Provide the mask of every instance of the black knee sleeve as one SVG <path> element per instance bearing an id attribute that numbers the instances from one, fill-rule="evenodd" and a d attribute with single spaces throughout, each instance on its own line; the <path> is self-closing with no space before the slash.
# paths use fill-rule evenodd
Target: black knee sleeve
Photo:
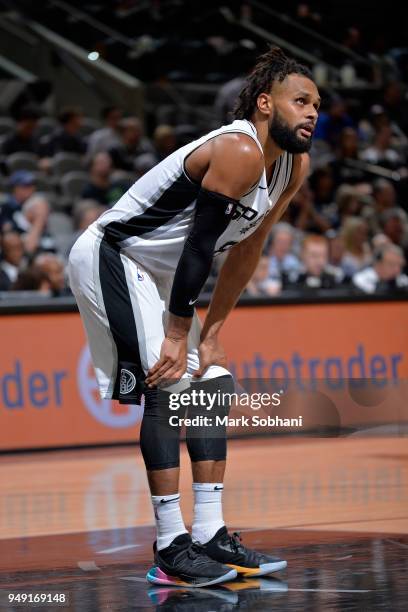
<path id="1" fill-rule="evenodd" d="M 149 389 L 145 391 L 145 399 L 144 412 L 140 434 L 140 444 L 142 453 L 147 470 L 158 470 L 179 467 L 180 426 L 170 425 L 170 417 L 174 414 L 169 407 L 169 393 L 158 389 Z"/>
<path id="2" fill-rule="evenodd" d="M 186 427 L 186 439 L 188 451 L 192 462 L 212 460 L 226 460 L 226 426 L 225 421 L 228 416 L 234 391 L 234 383 L 230 374 L 202 382 L 192 383 L 190 392 L 192 400 L 187 411 L 186 418 L 207 417 L 202 425 L 193 425 Z"/>

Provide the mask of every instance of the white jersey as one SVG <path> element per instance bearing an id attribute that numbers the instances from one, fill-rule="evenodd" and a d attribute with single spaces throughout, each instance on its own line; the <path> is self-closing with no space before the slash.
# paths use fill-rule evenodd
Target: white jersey
<path id="1" fill-rule="evenodd" d="M 253 138 L 262 151 L 254 125 L 248 120 L 236 120 L 231 124 L 223 126 L 180 148 L 153 168 L 133 184 L 131 188 L 124 194 L 114 207 L 104 213 L 92 226 L 104 233 L 105 238 L 116 245 L 125 254 L 154 274 L 174 274 L 186 240 L 192 225 L 197 196 L 200 189 L 200 184 L 192 180 L 186 172 L 185 163 L 189 155 L 200 146 L 219 135 L 229 133 L 244 133 Z M 282 193 L 287 187 L 291 178 L 293 159 L 292 154 L 284 153 L 277 159 L 271 181 L 267 185 L 265 169 L 259 180 L 242 199 L 228 226 L 216 242 L 215 254 L 225 251 L 254 232 L 265 216 L 274 206 Z"/>

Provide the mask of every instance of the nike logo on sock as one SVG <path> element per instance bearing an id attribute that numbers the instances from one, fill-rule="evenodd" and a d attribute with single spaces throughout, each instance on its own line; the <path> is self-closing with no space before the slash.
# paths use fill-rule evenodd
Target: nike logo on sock
<path id="1" fill-rule="evenodd" d="M 214 490 L 223 490 L 223 487 L 220 487 L 216 486 L 215 485 Z"/>
<path id="2" fill-rule="evenodd" d="M 164 504 L 174 502 L 178 502 L 180 498 L 181 497 L 176 497 L 178 498 L 171 499 L 165 500 L 167 499 L 163 499 L 159 502 L 162 504 Z"/>

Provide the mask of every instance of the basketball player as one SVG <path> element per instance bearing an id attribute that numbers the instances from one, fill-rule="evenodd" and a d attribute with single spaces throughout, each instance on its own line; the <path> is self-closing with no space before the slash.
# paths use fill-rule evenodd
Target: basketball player
<path id="1" fill-rule="evenodd" d="M 245 548 L 237 534 L 229 534 L 223 520 L 221 500 L 226 456 L 225 428 L 202 428 L 199 435 L 190 428 L 186 429 L 187 446 L 192 464 L 195 503 L 191 537 L 185 527 L 179 506 L 179 428 L 170 424 L 169 394 L 194 389 L 233 392 L 233 384 L 218 337 L 221 327 L 256 268 L 265 240 L 273 224 L 279 219 L 308 173 L 308 154 L 321 100 L 309 70 L 275 47 L 260 57 L 240 94 L 233 123 L 216 130 L 177 150 L 138 180 L 113 208 L 104 213 L 78 240 L 71 251 L 69 266 L 70 281 L 87 333 L 101 396 L 125 403 L 138 402 L 143 391 L 145 398 L 140 444 L 147 471 L 157 528 L 157 539 L 154 545 L 155 565 L 146 576 L 151 583 L 162 584 L 211 585 L 233 579 L 240 573 L 245 576 L 260 576 L 286 567 L 286 561 Z M 210 271 L 214 255 L 229 252 L 220 274 L 202 330 L 194 306 Z M 227 414 L 229 406 L 218 405 L 218 414 Z M 200 414 L 199 408 L 190 406 L 187 415 Z"/>

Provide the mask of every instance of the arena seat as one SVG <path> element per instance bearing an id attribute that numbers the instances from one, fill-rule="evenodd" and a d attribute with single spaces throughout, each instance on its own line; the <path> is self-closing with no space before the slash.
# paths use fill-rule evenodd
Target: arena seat
<path id="1" fill-rule="evenodd" d="M 17 152 L 7 156 L 5 160 L 5 164 L 10 174 L 18 170 L 26 170 L 35 172 L 38 167 L 38 156 L 33 153 L 25 152 Z"/>
<path id="2" fill-rule="evenodd" d="M 81 158 L 78 154 L 72 153 L 60 152 L 55 155 L 52 159 L 52 170 L 54 174 L 61 176 L 72 171 L 78 171 L 83 169 Z"/>
<path id="3" fill-rule="evenodd" d="M 84 188 L 89 181 L 88 173 L 81 171 L 72 171 L 62 176 L 60 184 L 62 193 L 65 197 L 76 198 L 80 197 L 82 193 Z"/>
<path id="4" fill-rule="evenodd" d="M 4 116 L 0 117 L 0 136 L 6 136 L 12 132 L 15 128 L 15 122 L 9 117 Z"/>

